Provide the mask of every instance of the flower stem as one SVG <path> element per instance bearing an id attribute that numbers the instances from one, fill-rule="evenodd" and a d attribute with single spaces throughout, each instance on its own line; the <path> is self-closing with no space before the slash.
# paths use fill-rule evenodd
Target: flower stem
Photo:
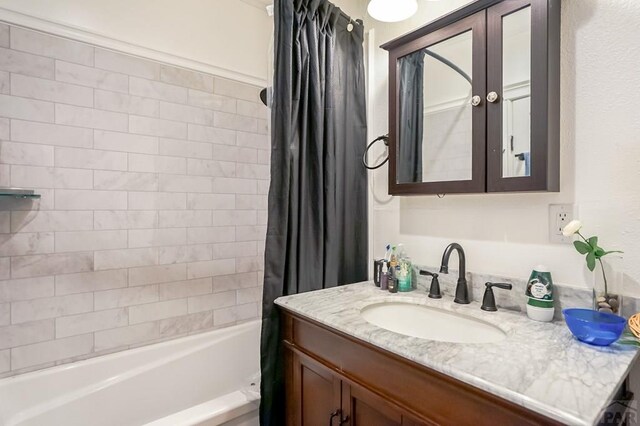
<path id="1" fill-rule="evenodd" d="M 599 258 L 597 259 L 600 264 L 602 272 L 604 284 L 604 293 L 607 298 L 609 296 L 608 291 L 608 284 L 606 276 L 606 274 L 602 260 Z M 587 239 L 579 232 L 581 231 L 576 231 L 576 234 L 580 236 L 587 244 L 591 245 Z"/>
<path id="2" fill-rule="evenodd" d="M 608 285 L 605 271 L 603 263 L 601 259 L 597 259 L 600 264 L 602 272 L 604 284 L 605 297 L 608 297 Z"/>
<path id="3" fill-rule="evenodd" d="M 588 240 L 578 231 L 576 231 L 576 235 L 577 234 L 588 244 L 589 244 Z"/>

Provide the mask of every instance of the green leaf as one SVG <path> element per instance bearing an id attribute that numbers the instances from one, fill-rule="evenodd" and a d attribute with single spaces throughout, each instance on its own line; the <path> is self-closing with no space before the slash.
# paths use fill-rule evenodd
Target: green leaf
<path id="1" fill-rule="evenodd" d="M 619 340 L 618 343 L 624 345 L 628 345 L 633 346 L 640 347 L 640 342 L 631 340 Z"/>
<path id="2" fill-rule="evenodd" d="M 598 248 L 598 238 L 597 236 L 593 236 L 588 239 L 589 244 L 594 250 Z"/>
<path id="3" fill-rule="evenodd" d="M 605 251 L 601 247 L 597 247 L 594 251 L 594 256 L 595 254 L 596 259 L 600 259 L 601 257 L 605 255 Z"/>
<path id="4" fill-rule="evenodd" d="M 594 253 L 593 252 L 589 252 L 586 257 L 587 266 L 590 271 L 594 271 L 596 264 L 596 258 Z"/>
<path id="5" fill-rule="evenodd" d="M 614 253 L 625 253 L 622 251 L 615 250 L 613 251 L 606 251 L 603 253 L 602 253 L 600 257 L 602 257 L 609 254 Z"/>
<path id="6" fill-rule="evenodd" d="M 592 250 L 589 244 L 585 243 L 586 242 L 578 241 L 577 240 L 573 242 L 574 246 L 579 253 L 584 255 L 588 253 Z"/>

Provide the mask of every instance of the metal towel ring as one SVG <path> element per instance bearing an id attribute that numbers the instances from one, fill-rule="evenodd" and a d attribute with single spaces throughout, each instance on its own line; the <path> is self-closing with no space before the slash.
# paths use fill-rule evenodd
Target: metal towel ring
<path id="1" fill-rule="evenodd" d="M 389 138 L 388 134 L 386 135 L 382 135 L 370 142 L 366 148 L 362 158 L 362 162 L 366 169 L 372 170 L 377 169 L 383 166 L 388 160 L 388 155 L 382 162 L 377 165 L 373 166 L 368 165 L 366 160 L 369 149 L 377 142 L 382 140 L 384 143 L 384 145 L 388 147 L 389 142 Z"/>

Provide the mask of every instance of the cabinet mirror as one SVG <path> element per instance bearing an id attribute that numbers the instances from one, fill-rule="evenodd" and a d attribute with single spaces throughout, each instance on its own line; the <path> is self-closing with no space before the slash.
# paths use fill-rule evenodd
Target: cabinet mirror
<path id="1" fill-rule="evenodd" d="M 500 104 L 502 109 L 502 176 L 506 178 L 511 177 L 522 177 L 531 175 L 531 119 L 531 92 L 530 88 L 531 60 L 531 7 L 528 6 L 503 18 L 502 44 L 503 48 L 502 79 L 502 94 L 503 98 Z"/>
<path id="2" fill-rule="evenodd" d="M 398 62 L 400 77 L 400 114 L 398 176 L 398 182 L 429 182 L 470 180 L 472 176 L 472 108 L 471 104 L 473 71 L 472 66 L 472 34 L 470 30 L 401 58 Z"/>
<path id="3" fill-rule="evenodd" d="M 427 194 L 514 191 L 557 191 L 559 187 L 559 0 L 479 0 L 382 47 L 389 50 L 390 100 L 390 171 L 389 188 L 391 194 Z"/>

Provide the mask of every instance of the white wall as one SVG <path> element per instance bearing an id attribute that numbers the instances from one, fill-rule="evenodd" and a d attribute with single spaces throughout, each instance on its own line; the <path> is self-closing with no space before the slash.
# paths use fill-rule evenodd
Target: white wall
<path id="1" fill-rule="evenodd" d="M 341 8 L 341 10 L 354 19 L 365 19 L 365 11 L 360 0 L 332 0 L 332 3 Z"/>
<path id="2" fill-rule="evenodd" d="M 416 262 L 423 264 L 438 264 L 444 247 L 450 242 L 458 241 L 466 248 L 469 270 L 524 278 L 533 266 L 540 263 L 549 265 L 557 282 L 579 286 L 589 286 L 590 278 L 583 261 L 570 245 L 550 244 L 548 240 L 548 205 L 556 203 L 576 203 L 587 234 L 599 234 L 603 247 L 624 249 L 627 283 L 635 288 L 640 277 L 640 124 L 637 104 L 640 94 L 640 40 L 637 36 L 637 24 L 640 20 L 640 4 L 632 0 L 564 0 L 562 4 L 561 119 L 561 193 L 448 195 L 441 200 L 434 196 L 390 197 L 387 193 L 387 166 L 370 173 L 371 195 L 374 199 L 373 226 L 374 256 L 382 256 L 386 242 L 403 242 Z M 420 12 L 410 20 L 396 24 L 385 24 L 367 18 L 366 27 L 374 30 L 375 44 L 379 45 L 465 4 L 465 0 L 450 0 L 445 2 L 420 2 Z M 370 124 L 372 136 L 387 133 L 387 55 L 382 49 L 375 49 Z"/>
<path id="3" fill-rule="evenodd" d="M 158 51 L 236 72 L 260 80 L 267 80 L 267 53 L 272 31 L 272 18 L 268 17 L 264 8 L 252 6 L 240 0 L 85 0 L 0 0 L 0 8 L 45 19 Z"/>

